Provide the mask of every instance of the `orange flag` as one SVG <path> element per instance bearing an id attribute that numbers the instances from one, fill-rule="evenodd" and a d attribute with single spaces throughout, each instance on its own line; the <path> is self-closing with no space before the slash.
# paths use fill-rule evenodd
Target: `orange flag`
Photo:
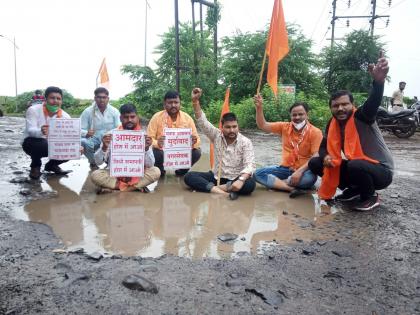
<path id="1" fill-rule="evenodd" d="M 267 81 L 276 96 L 278 91 L 278 63 L 286 56 L 289 51 L 288 41 L 288 37 L 281 0 L 275 0 L 273 10 L 269 33 L 268 38 L 266 44 L 266 53 L 269 58 L 267 77 Z"/>
<path id="2" fill-rule="evenodd" d="M 104 58 L 100 67 L 98 75 L 99 81 L 99 86 L 109 88 L 109 78 L 105 61 L 105 58 Z"/>
<path id="3" fill-rule="evenodd" d="M 221 119 L 224 114 L 229 112 L 230 110 L 229 102 L 230 92 L 230 87 L 228 87 L 225 94 L 225 97 L 221 112 L 219 123 L 219 127 L 220 131 L 222 128 L 222 124 Z M 210 165 L 212 169 L 214 165 L 214 147 L 213 143 L 210 143 Z"/>

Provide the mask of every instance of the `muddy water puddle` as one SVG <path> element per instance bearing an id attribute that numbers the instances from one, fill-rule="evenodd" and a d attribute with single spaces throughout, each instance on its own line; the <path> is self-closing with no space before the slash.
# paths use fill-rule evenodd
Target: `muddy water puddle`
<path id="1" fill-rule="evenodd" d="M 60 238 L 68 249 L 84 248 L 87 253 L 95 251 L 126 255 L 138 255 L 146 257 L 157 257 L 166 253 L 185 257 L 198 258 L 205 257 L 226 258 L 245 253 L 257 254 L 265 246 L 299 241 L 320 240 L 330 235 L 322 226 L 336 210 L 325 205 L 321 207 L 315 197 L 310 194 L 294 200 L 290 199 L 287 194 L 271 191 L 259 186 L 252 196 L 241 197 L 235 201 L 228 200 L 223 197 L 204 193 L 192 192 L 185 187 L 181 178 L 169 174 L 152 187 L 152 192 L 147 194 L 134 192 L 97 195 L 89 177 L 89 169 L 87 161 L 83 160 L 64 163 L 63 168 L 74 169 L 73 173 L 61 178 L 54 176 L 44 177 L 43 183 L 35 189 L 54 192 L 56 197 L 31 201 L 24 208 L 24 213 L 17 213 L 16 216 L 28 220 L 48 224 Z M 198 164 L 194 166 L 194 170 L 208 170 L 208 155 L 204 154 Z M 238 236 L 236 240 L 224 242 L 219 240 L 218 236 L 225 233 L 232 233 Z"/>

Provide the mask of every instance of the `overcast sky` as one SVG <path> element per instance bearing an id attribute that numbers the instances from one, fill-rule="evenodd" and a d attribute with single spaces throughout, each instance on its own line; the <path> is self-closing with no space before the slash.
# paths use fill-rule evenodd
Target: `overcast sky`
<path id="1" fill-rule="evenodd" d="M 16 37 L 17 51 L 17 69 L 18 93 L 54 85 L 65 88 L 77 98 L 92 98 L 96 78 L 102 59 L 106 57 L 110 83 L 111 98 L 116 99 L 130 92 L 134 88 L 128 77 L 120 74 L 120 67 L 125 64 L 144 64 L 145 0 L 0 0 L 0 34 L 12 39 Z M 386 85 L 385 94 L 390 95 L 397 87 L 399 81 L 405 80 L 407 84 L 405 95 L 411 97 L 415 95 L 420 96 L 420 43 L 416 30 L 420 14 L 420 0 L 393 0 L 390 8 L 387 0 L 377 0 L 377 14 L 391 15 L 389 25 L 385 28 L 386 18 L 376 20 L 375 34 L 382 35 L 387 47 L 390 65 L 390 74 L 392 81 Z M 314 41 L 314 50 L 318 51 L 323 46 L 328 45 L 331 33 L 328 29 L 331 18 L 331 0 L 283 0 L 286 22 L 300 24 L 305 35 Z M 274 0 L 219 0 L 222 5 L 222 17 L 219 27 L 219 37 L 231 35 L 236 31 L 249 32 L 263 29 L 270 19 Z M 174 0 L 148 0 L 150 5 L 148 12 L 148 22 L 147 64 L 153 67 L 158 56 L 152 53 L 154 49 L 160 42 L 159 36 L 174 24 Z M 11 96 L 15 95 L 13 45 L 6 39 L 0 37 L 0 95 L 7 95 Z M 348 9 L 348 0 L 337 0 L 337 15 L 369 15 L 371 0 L 351 0 L 351 5 Z M 340 19 L 337 24 L 336 37 L 340 37 L 353 29 L 362 28 L 368 29 L 368 19 L 350 19 L 350 27 L 346 27 L 346 19 Z M 191 21 L 191 0 L 179 0 L 180 21 Z M 196 3 L 196 18 L 198 21 L 199 11 Z"/>

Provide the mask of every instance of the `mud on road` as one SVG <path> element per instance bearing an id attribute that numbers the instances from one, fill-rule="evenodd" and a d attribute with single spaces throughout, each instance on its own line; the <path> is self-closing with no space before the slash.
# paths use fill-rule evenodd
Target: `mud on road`
<path id="1" fill-rule="evenodd" d="M 102 257 L 89 251 L 66 245 L 65 236 L 58 237 L 49 225 L 27 221 L 28 206 L 38 202 L 56 199 L 58 204 L 61 200 L 55 189 L 48 189 L 56 179 L 43 179 L 41 186 L 27 180 L 28 161 L 19 144 L 23 119 L 5 117 L 0 120 L 0 157 L 4 164 L 0 171 L 0 314 L 126 314 L 355 314 L 420 314 L 420 196 L 419 181 L 420 135 L 404 140 L 386 135 L 386 140 L 396 158 L 396 171 L 393 184 L 380 194 L 382 205 L 375 211 L 364 213 L 343 210 L 323 216 L 314 224 L 300 224 L 298 230 L 291 230 L 290 237 L 281 239 L 279 230 L 274 236 L 279 238 L 252 250 L 233 251 L 225 250 L 228 254 L 210 258 L 202 255 L 194 259 L 167 254 L 152 258 L 119 255 L 116 250 Z M 275 137 L 254 132 L 247 134 L 253 139 L 258 164 L 276 164 L 279 156 L 277 141 Z M 292 203 L 288 211 L 284 211 L 282 203 L 274 203 L 259 212 L 276 211 L 278 219 L 307 219 L 304 214 L 298 215 Z M 267 192 L 259 188 L 258 193 L 268 200 L 285 198 L 281 193 Z M 126 277 L 130 275 L 138 275 L 150 281 L 141 280 L 133 284 Z M 149 292 L 135 290 L 142 286 Z M 210 238 L 215 239 L 217 235 L 216 231 Z M 86 195 L 93 194 L 88 188 Z"/>

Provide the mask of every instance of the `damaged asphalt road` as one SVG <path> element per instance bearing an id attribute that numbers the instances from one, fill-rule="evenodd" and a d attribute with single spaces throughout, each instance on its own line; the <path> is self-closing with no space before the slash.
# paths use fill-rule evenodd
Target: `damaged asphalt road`
<path id="1" fill-rule="evenodd" d="M 25 183 L 9 183 L 13 178 L 26 176 L 28 164 L 19 144 L 20 135 L 16 128 L 22 125 L 22 120 L 17 118 L 1 118 L 7 123 L 0 123 L 0 157 L 4 164 L 0 171 L 0 314 L 126 314 L 365 314 L 420 314 L 420 206 L 418 170 L 419 162 L 409 162 L 420 156 L 420 135 L 407 140 L 386 138 L 397 158 L 397 165 L 402 171 L 396 173 L 393 184 L 380 194 L 382 204 L 376 211 L 365 213 L 345 211 L 338 213 L 326 225 L 336 233 L 326 240 L 303 241 L 266 247 L 262 254 L 255 256 L 245 254 L 233 259 L 221 259 L 205 258 L 194 260 L 167 255 L 156 258 L 128 257 L 107 255 L 95 260 L 81 250 L 56 251 L 64 246 L 47 225 L 15 219 L 13 213 L 31 199 L 51 197 L 43 194 L 20 195 Z M 123 283 L 132 274 L 130 285 L 136 289 L 127 288 Z M 150 292 L 139 290 L 140 286 L 146 286 Z M 5 133 L 5 128 L 14 131 Z"/>

